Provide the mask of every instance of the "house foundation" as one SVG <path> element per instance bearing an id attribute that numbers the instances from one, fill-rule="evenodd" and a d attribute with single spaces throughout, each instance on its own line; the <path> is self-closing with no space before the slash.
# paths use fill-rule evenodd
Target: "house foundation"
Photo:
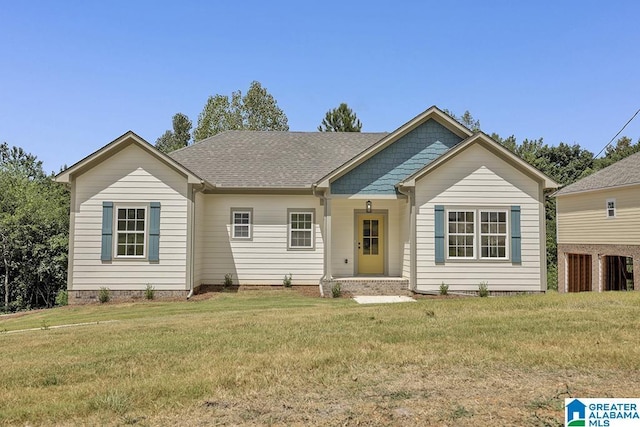
<path id="1" fill-rule="evenodd" d="M 412 293 L 409 289 L 409 279 L 400 277 L 396 278 L 392 277 L 349 277 L 347 278 L 335 278 L 331 280 L 323 280 L 321 284 L 324 296 L 327 297 L 332 297 L 332 289 L 334 285 L 339 284 L 342 295 L 411 295 Z"/>
<path id="2" fill-rule="evenodd" d="M 77 291 L 68 291 L 68 301 L 69 305 L 85 304 L 99 302 L 99 298 L 100 290 L 77 290 Z M 146 298 L 145 290 L 109 290 L 109 301 L 135 300 L 144 299 Z M 154 299 L 185 299 L 190 291 L 184 290 L 176 290 L 172 291 L 162 290 L 154 290 Z"/>

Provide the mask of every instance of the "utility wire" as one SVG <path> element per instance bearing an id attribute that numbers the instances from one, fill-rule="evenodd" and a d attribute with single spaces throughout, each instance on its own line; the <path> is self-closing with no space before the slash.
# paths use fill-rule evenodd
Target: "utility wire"
<path id="1" fill-rule="evenodd" d="M 598 157 L 602 152 L 606 150 L 606 148 L 610 146 L 611 144 L 633 119 L 640 113 L 640 109 L 638 109 L 635 113 L 626 123 L 620 130 L 603 148 L 594 158 L 598 158 Z"/>

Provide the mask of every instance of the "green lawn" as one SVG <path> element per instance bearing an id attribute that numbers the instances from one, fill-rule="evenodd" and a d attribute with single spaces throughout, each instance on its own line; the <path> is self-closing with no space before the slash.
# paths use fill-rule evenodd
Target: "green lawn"
<path id="1" fill-rule="evenodd" d="M 291 290 L 214 294 L 198 301 L 128 303 L 57 308 L 13 317 L 0 317 L 0 424 L 167 425 L 531 425 L 549 426 L 562 425 L 564 397 L 640 397 L 640 292 L 479 298 L 421 299 L 417 303 L 361 306 L 347 299 L 334 300 L 304 297 Z M 95 324 L 58 329 L 53 326 L 91 322 Z M 37 327 L 34 331 L 12 332 Z"/>

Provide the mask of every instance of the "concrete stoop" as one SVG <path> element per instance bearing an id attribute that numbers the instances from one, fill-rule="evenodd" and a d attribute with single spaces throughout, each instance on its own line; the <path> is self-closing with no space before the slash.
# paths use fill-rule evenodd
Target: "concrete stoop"
<path id="1" fill-rule="evenodd" d="M 332 297 L 332 289 L 335 284 L 339 282 L 341 291 L 343 295 L 362 295 L 383 296 L 404 295 L 409 296 L 413 294 L 409 289 L 409 280 L 404 278 L 384 277 L 351 277 L 347 278 L 335 278 L 331 280 L 323 280 L 321 284 L 323 289 L 324 297 Z"/>

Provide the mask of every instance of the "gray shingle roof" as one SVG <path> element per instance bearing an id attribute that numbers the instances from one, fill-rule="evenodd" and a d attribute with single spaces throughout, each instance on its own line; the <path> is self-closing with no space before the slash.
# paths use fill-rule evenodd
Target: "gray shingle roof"
<path id="1" fill-rule="evenodd" d="M 205 180 L 219 187 L 252 188 L 285 188 L 308 187 L 384 137 L 386 133 L 299 132 L 259 131 L 226 131 L 169 154 L 175 160 Z"/>
<path id="2" fill-rule="evenodd" d="M 628 185 L 635 184 L 640 184 L 640 153 L 635 153 L 599 171 L 563 188 L 556 193 L 556 196 L 586 191 L 590 191 Z"/>

